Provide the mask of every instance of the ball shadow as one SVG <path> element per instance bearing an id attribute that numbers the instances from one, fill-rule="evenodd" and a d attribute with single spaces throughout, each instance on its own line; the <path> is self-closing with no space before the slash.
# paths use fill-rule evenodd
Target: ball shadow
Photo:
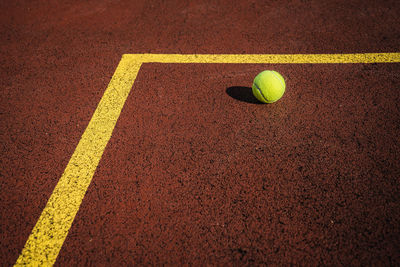
<path id="1" fill-rule="evenodd" d="M 237 100 L 248 103 L 255 104 L 264 104 L 262 103 L 256 99 L 252 92 L 252 88 L 248 87 L 238 86 L 233 86 L 226 89 L 226 93 L 231 97 Z"/>

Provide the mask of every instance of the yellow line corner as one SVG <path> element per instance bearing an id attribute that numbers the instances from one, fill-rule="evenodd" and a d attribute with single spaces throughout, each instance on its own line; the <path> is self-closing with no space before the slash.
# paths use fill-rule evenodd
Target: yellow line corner
<path id="1" fill-rule="evenodd" d="M 53 265 L 56 259 L 86 193 L 105 148 L 111 136 L 121 111 L 139 71 L 142 63 L 229 63 L 238 64 L 242 63 L 253 64 L 257 63 L 266 64 L 318 64 L 331 63 L 400 63 L 400 53 L 366 53 L 362 54 L 288 54 L 280 55 L 276 54 L 246 55 L 222 54 L 213 55 L 199 54 L 124 54 L 106 90 L 61 177 L 30 235 L 17 261 L 15 266 L 28 265 L 34 266 L 43 265 Z"/>

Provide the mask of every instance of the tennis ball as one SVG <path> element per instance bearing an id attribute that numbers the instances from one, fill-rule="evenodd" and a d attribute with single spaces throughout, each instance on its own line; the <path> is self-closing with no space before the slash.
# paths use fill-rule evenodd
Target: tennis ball
<path id="1" fill-rule="evenodd" d="M 270 70 L 265 70 L 258 74 L 255 78 L 253 82 L 252 89 L 253 95 L 260 101 L 264 103 L 271 103 L 275 102 L 280 99 L 283 95 L 285 91 L 285 87 L 286 87 L 284 78 L 278 72 Z"/>

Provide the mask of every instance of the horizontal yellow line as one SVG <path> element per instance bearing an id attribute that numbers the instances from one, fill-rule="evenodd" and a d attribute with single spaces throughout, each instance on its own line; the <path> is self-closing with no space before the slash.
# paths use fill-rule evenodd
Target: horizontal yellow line
<path id="1" fill-rule="evenodd" d="M 275 64 L 316 63 L 391 63 L 400 62 L 400 53 L 357 53 L 353 54 L 249 54 L 245 55 L 241 54 L 125 54 L 125 56 L 131 60 L 144 63 L 224 63 L 250 63 L 277 63 Z"/>

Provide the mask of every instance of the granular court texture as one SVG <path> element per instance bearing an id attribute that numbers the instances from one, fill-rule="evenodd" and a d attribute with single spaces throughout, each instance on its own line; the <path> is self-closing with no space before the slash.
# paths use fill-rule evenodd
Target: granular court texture
<path id="1" fill-rule="evenodd" d="M 174 64 L 146 63 L 142 65 L 67 236 L 54 265 L 263 265 L 399 265 L 400 175 L 400 63 L 336 64 L 242 64 Z M 215 1 L 192 2 L 178 1 L 102 1 L 73 1 L 4 1 L 0 3 L 1 84 L 0 105 L 0 263 L 6 267 L 15 263 L 84 133 L 120 61 L 123 54 L 309 54 L 400 53 L 400 4 L 396 1 Z M 282 99 L 271 105 L 259 104 L 251 94 L 251 84 L 255 76 L 264 69 L 274 69 L 285 77 L 287 89 Z"/>

